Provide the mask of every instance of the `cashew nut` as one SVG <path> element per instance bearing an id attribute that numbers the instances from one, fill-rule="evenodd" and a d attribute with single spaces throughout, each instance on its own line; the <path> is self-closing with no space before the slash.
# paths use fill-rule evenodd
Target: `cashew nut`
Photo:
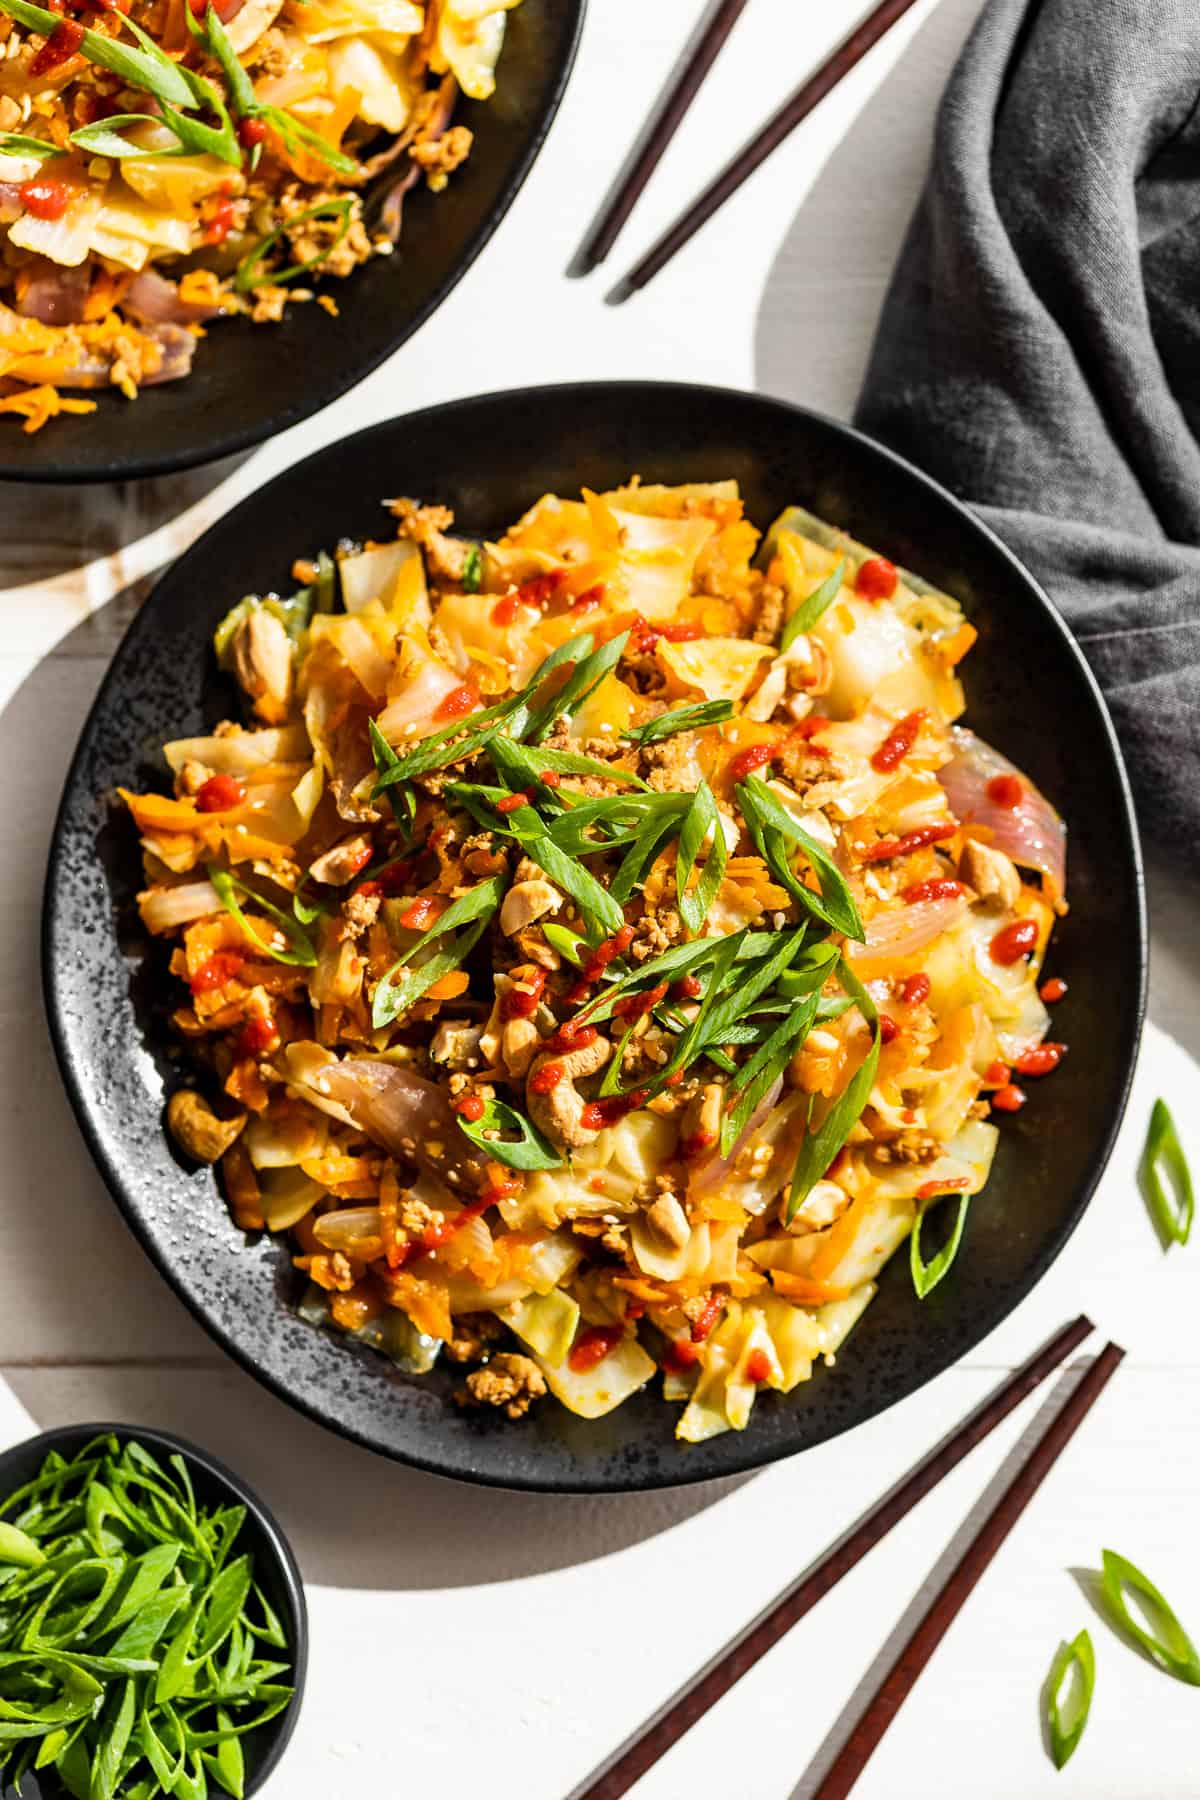
<path id="1" fill-rule="evenodd" d="M 509 1074 L 515 1078 L 522 1078 L 527 1072 L 542 1036 L 533 1018 L 517 1018 L 504 1023 L 501 1033 L 500 1046 L 500 1056 Z"/>
<path id="2" fill-rule="evenodd" d="M 231 1119 L 220 1119 L 205 1100 L 193 1090 L 180 1089 L 171 1096 L 166 1109 L 166 1121 L 172 1136 L 183 1151 L 195 1161 L 210 1164 L 220 1159 L 240 1135 L 246 1123 L 247 1115 L 243 1113 Z"/>
<path id="3" fill-rule="evenodd" d="M 505 895 L 500 911 L 500 929 L 507 936 L 513 936 L 534 921 L 549 913 L 557 912 L 563 903 L 563 895 L 544 878 L 518 881 Z"/>
<path id="4" fill-rule="evenodd" d="M 680 1127 L 680 1139 L 684 1142 L 688 1139 L 699 1140 L 706 1146 L 715 1144 L 720 1137 L 722 1106 L 724 1095 L 723 1087 L 718 1083 L 710 1083 L 686 1105 Z"/>
<path id="5" fill-rule="evenodd" d="M 850 1204 L 851 1197 L 835 1182 L 822 1179 L 816 1182 L 786 1228 L 793 1235 L 802 1235 L 826 1228 L 845 1212 Z"/>
<path id="6" fill-rule="evenodd" d="M 687 1217 L 677 1197 L 672 1194 L 664 1194 L 648 1210 L 645 1216 L 646 1223 L 654 1233 L 673 1249 L 682 1250 L 690 1241 L 691 1232 Z"/>
<path id="7" fill-rule="evenodd" d="M 1010 910 L 1016 905 L 1021 893 L 1021 879 L 1011 859 L 1003 852 L 972 839 L 967 839 L 958 860 L 958 871 L 961 879 L 975 891 L 982 900 L 996 900 L 1003 909 Z"/>
<path id="8" fill-rule="evenodd" d="M 364 862 L 364 851 L 369 855 L 373 846 L 369 834 L 357 833 L 346 837 L 316 859 L 311 866 L 309 873 L 312 879 L 324 884 L 337 886 L 345 884 L 362 869 Z"/>
<path id="9" fill-rule="evenodd" d="M 291 644 L 283 625 L 276 615 L 264 607 L 257 606 L 251 608 L 234 633 L 231 650 L 234 671 L 242 688 L 254 702 L 254 710 L 266 723 L 279 723 L 286 717 L 292 690 L 292 657 Z"/>
<path id="10" fill-rule="evenodd" d="M 243 58 L 275 20 L 282 7 L 282 0 L 249 0 L 231 20 L 226 30 L 234 51 Z"/>
<path id="11" fill-rule="evenodd" d="M 583 1128 L 581 1120 L 586 1102 L 575 1086 L 576 1082 L 596 1073 L 608 1062 L 612 1047 L 605 1037 L 597 1036 L 594 1040 L 564 1054 L 542 1054 L 535 1057 L 530 1067 L 526 1087 L 526 1097 L 529 1114 L 536 1127 L 560 1149 L 582 1148 L 596 1141 L 594 1131 Z M 562 1076 L 548 1092 L 538 1093 L 532 1085 L 533 1077 L 543 1068 L 552 1063 L 562 1066 Z"/>

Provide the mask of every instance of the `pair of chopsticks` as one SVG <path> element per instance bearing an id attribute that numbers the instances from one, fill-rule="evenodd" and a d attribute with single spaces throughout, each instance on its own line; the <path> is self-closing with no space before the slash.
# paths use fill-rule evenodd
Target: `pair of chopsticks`
<path id="1" fill-rule="evenodd" d="M 705 1672 L 693 1680 L 661 1716 L 645 1729 L 591 1785 L 577 1792 L 572 1800 L 618 1800 L 854 1566 L 1092 1333 L 1093 1325 L 1082 1314 L 996 1390 L 994 1394 L 857 1524 L 856 1528 L 797 1582 Z M 1097 1355 L 1010 1482 L 896 1658 L 812 1799 L 844 1800 L 958 1612 L 1119 1365 L 1125 1351 L 1110 1341 Z"/>
<path id="2" fill-rule="evenodd" d="M 868 52 L 915 0 L 882 0 L 751 139 L 625 277 L 612 298 L 622 301 L 653 278 Z M 581 247 L 577 264 L 579 273 L 589 272 L 607 256 L 742 12 L 748 0 L 721 0 L 672 89 L 668 92 L 646 141 Z"/>

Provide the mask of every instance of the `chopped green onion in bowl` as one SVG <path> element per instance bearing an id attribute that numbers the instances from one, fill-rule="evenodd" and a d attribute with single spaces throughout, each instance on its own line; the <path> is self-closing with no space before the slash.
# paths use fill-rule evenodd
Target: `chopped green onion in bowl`
<path id="1" fill-rule="evenodd" d="M 252 1796 L 279 1762 L 295 1725 L 307 1661 L 307 1619 L 301 1578 L 283 1532 L 261 1500 L 228 1469 L 192 1445 L 167 1433 L 104 1424 L 59 1428 L 0 1454 L 0 1695 L 11 1730 L 0 1736 L 0 1783 L 19 1791 L 22 1777 L 80 1800 L 154 1800 L 158 1794 Z"/>

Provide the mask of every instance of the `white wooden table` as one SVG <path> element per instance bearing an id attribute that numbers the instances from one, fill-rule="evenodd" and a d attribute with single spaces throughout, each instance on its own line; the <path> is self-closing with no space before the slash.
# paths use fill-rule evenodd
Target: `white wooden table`
<path id="1" fill-rule="evenodd" d="M 621 309 L 603 303 L 614 277 L 864 8 L 855 0 L 755 0 L 605 272 L 578 282 L 563 273 L 625 149 L 704 8 L 704 0 L 593 0 L 577 72 L 547 149 L 497 238 L 434 320 L 380 372 L 325 413 L 236 464 L 156 483 L 80 491 L 0 489 L 0 575 L 6 583 L 0 651 L 0 831 L 5 871 L 0 953 L 0 1165 L 0 1446 L 54 1423 L 104 1417 L 170 1426 L 207 1444 L 263 1489 L 289 1529 L 309 1585 L 314 1647 L 306 1704 L 291 1754 L 268 1788 L 273 1800 L 451 1799 L 485 1792 L 504 1800 L 559 1800 L 999 1379 L 1081 1307 L 1129 1348 L 1129 1359 L 945 1641 L 858 1787 L 864 1800 L 1008 1800 L 1077 1795 L 1096 1800 L 1195 1800 L 1197 1696 L 1143 1664 L 1095 1620 L 1076 1576 L 1112 1544 L 1149 1570 L 1200 1633 L 1200 1357 L 1195 1330 L 1200 1247 L 1163 1259 L 1132 1175 L 1153 1096 L 1169 1095 L 1200 1167 L 1200 1074 L 1173 1037 L 1200 1052 L 1195 888 L 1164 872 L 1152 885 L 1156 965 L 1150 1030 L 1125 1134 L 1088 1218 L 1036 1294 L 966 1362 L 852 1436 L 752 1478 L 672 1494 L 573 1501 L 470 1490 L 378 1461 L 299 1418 L 219 1354 L 142 1258 L 90 1165 L 54 1069 L 38 993 L 38 899 L 54 804 L 87 705 L 148 576 L 240 496 L 317 445 L 395 412 L 503 385 L 579 377 L 664 376 L 756 387 L 844 415 L 851 408 L 884 285 L 922 175 L 936 97 L 980 0 L 925 0 L 650 291 Z M 783 1800 L 811 1793 L 905 1615 L 1049 1400 L 1027 1405 L 755 1670 L 637 1789 L 646 1800 Z M 1092 1727 L 1069 1772 L 1056 1776 L 1040 1745 L 1037 1695 L 1055 1645 L 1090 1623 L 1100 1663 Z"/>

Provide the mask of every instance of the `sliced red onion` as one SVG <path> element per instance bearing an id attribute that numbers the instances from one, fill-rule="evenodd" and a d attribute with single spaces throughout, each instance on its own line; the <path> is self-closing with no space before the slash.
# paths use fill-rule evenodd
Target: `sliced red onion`
<path id="1" fill-rule="evenodd" d="M 92 272 L 86 262 L 74 267 L 64 267 L 46 261 L 33 274 L 18 303 L 17 310 L 22 316 L 34 319 L 47 326 L 63 326 L 81 323 L 84 318 L 85 306 Z"/>
<path id="2" fill-rule="evenodd" d="M 968 910 L 965 895 L 939 900 L 921 901 L 894 912 L 881 913 L 868 922 L 865 929 L 866 941 L 862 955 L 904 957 L 923 949 L 954 924 Z"/>
<path id="3" fill-rule="evenodd" d="M 1052 903 L 1065 895 L 1066 865 L 1066 828 L 1063 820 L 1027 776 L 996 750 L 965 728 L 954 727 L 952 734 L 956 754 L 937 773 L 951 809 L 962 824 L 983 827 L 991 834 L 987 841 L 1020 865 L 1039 871 L 1044 876 Z M 1017 775 L 1024 790 L 1022 801 L 1015 807 L 999 805 L 987 795 L 988 782 L 1001 775 Z"/>
<path id="4" fill-rule="evenodd" d="M 444 1180 L 452 1168 L 483 1160 L 481 1155 L 458 1128 L 446 1089 L 423 1078 L 405 1066 L 377 1059 L 355 1057 L 321 1063 L 300 1077 L 300 1066 L 296 1058 L 289 1058 L 289 1077 L 320 1106 L 323 1100 L 341 1108 L 364 1133 L 396 1157 L 415 1158 Z"/>
<path id="5" fill-rule="evenodd" d="M 181 299 L 178 285 L 152 270 L 145 270 L 138 274 L 121 299 L 121 310 L 143 324 L 152 325 L 168 324 L 183 325 L 206 321 L 220 314 L 223 309 L 218 305 L 186 302 Z"/>
<path id="6" fill-rule="evenodd" d="M 179 325 L 166 323 L 144 327 L 144 334 L 156 341 L 162 353 L 162 360 L 157 370 L 142 375 L 142 385 L 156 385 L 186 377 L 190 372 L 197 341 L 190 331 Z"/>
<path id="7" fill-rule="evenodd" d="M 720 1187 L 727 1179 L 739 1154 L 752 1135 L 767 1117 L 778 1100 L 783 1084 L 779 1076 L 768 1090 L 751 1116 L 741 1134 L 732 1147 L 728 1158 L 715 1154 L 694 1166 L 689 1174 L 688 1192 L 689 1198 L 698 1198 Z"/>

